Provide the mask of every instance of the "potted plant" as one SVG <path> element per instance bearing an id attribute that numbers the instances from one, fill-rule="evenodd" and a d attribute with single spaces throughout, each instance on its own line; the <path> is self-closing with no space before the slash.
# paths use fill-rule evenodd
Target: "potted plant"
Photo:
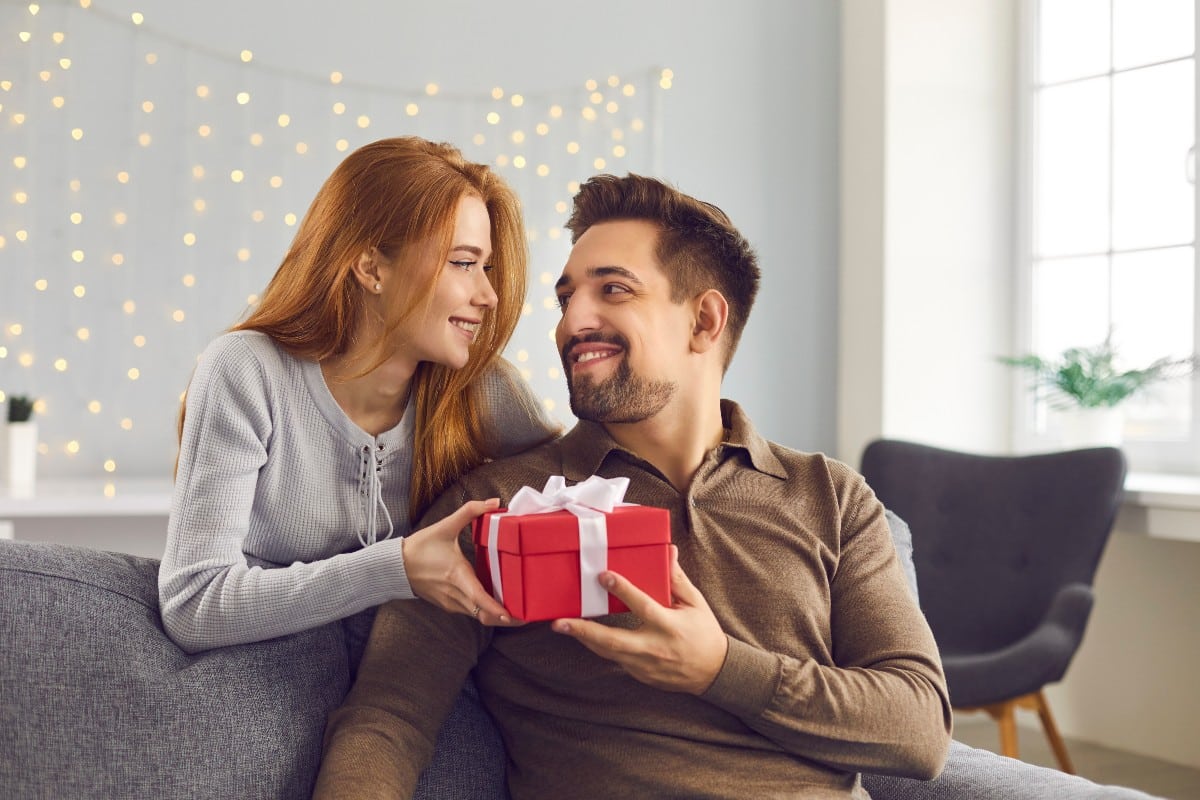
<path id="1" fill-rule="evenodd" d="M 1050 407 L 1069 412 L 1063 416 L 1063 439 L 1066 446 L 1104 444 L 1119 445 L 1124 421 L 1120 404 L 1155 384 L 1189 375 L 1200 365 L 1200 361 L 1194 356 L 1180 358 L 1162 357 L 1141 368 L 1121 370 L 1116 367 L 1117 352 L 1110 333 L 1102 343 L 1093 346 L 1067 348 L 1056 360 L 1034 355 L 1000 358 L 1001 362 L 1033 373 L 1034 387 L 1048 390 Z"/>
<path id="2" fill-rule="evenodd" d="M 30 422 L 34 411 L 34 403 L 33 399 L 26 395 L 12 395 L 8 397 L 7 420 L 10 423 Z"/>
<path id="3" fill-rule="evenodd" d="M 33 493 L 36 482 L 37 422 L 32 419 L 35 408 L 35 401 L 27 395 L 11 395 L 8 397 L 6 434 L 8 449 L 8 484 L 14 495 L 27 495 Z"/>

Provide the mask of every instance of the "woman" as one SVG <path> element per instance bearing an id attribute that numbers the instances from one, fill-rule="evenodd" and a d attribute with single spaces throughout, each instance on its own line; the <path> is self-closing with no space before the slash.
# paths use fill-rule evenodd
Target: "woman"
<path id="1" fill-rule="evenodd" d="M 370 143 L 348 156 L 320 189 L 257 310 L 206 348 L 188 388 L 167 543 L 158 581 L 164 628 L 183 649 L 191 652 L 293 633 L 362 612 L 390 599 L 420 597 L 488 624 L 509 624 L 503 608 L 482 589 L 457 544 L 457 533 L 496 501 L 470 501 L 443 522 L 410 534 L 410 526 L 445 487 L 485 459 L 519 451 L 551 438 L 555 431 L 511 365 L 498 358 L 516 324 L 524 300 L 527 253 L 520 210 L 514 193 L 484 165 L 468 163 L 455 148 L 412 137 Z M 361 614 L 351 627 L 352 635 L 366 635 L 370 614 Z"/>

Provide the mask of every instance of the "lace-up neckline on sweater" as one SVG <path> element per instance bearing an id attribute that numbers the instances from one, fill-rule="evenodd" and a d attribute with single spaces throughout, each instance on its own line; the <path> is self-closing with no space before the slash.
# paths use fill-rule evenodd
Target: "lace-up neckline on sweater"
<path id="1" fill-rule="evenodd" d="M 361 449 L 361 472 L 359 484 L 359 493 L 364 499 L 365 523 L 358 533 L 359 542 L 365 547 L 391 537 L 394 532 L 394 525 L 383 497 L 381 476 L 384 460 L 385 444 L 379 443 L 374 449 L 369 445 L 363 445 Z M 381 537 L 377 537 L 378 521 L 378 513 L 381 508 L 387 523 L 387 532 Z"/>
<path id="2" fill-rule="evenodd" d="M 389 465 L 397 461 L 400 451 L 411 444 L 415 418 L 414 403 L 408 402 L 399 424 L 375 437 L 354 423 L 336 401 L 329 389 L 318 362 L 302 361 L 305 380 L 315 403 L 328 422 L 357 453 L 355 462 L 361 513 L 358 517 L 357 538 L 363 547 L 391 538 L 396 531 L 395 523 L 385 500 L 384 480 L 403 477 L 406 496 L 409 474 L 406 469 L 403 476 L 388 473 Z M 386 523 L 386 529 L 381 531 L 381 519 Z"/>

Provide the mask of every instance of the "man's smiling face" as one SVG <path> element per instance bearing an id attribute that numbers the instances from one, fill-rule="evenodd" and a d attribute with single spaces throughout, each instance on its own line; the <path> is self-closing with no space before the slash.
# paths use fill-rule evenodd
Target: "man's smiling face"
<path id="1" fill-rule="evenodd" d="M 666 407 L 679 390 L 689 346 L 691 323 L 688 303 L 674 303 L 671 299 L 671 286 L 656 257 L 658 227 L 646 221 L 624 220 L 595 224 L 578 238 L 556 287 L 562 314 L 555 336 L 568 382 L 572 412 L 579 418 L 605 423 L 633 423 L 653 417 Z"/>

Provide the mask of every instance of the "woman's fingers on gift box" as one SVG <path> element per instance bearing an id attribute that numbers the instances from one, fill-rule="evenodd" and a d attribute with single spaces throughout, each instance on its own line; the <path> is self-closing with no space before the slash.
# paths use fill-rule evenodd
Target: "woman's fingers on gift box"
<path id="1" fill-rule="evenodd" d="M 470 564 L 463 558 L 461 563 L 455 565 L 446 579 L 451 589 L 447 598 L 448 603 L 441 605 L 445 610 L 470 616 L 482 624 L 492 626 L 506 626 L 523 624 L 512 619 L 505 608 L 496 600 L 488 594 L 476 577 Z"/>
<path id="2" fill-rule="evenodd" d="M 466 560 L 459 545 L 459 533 L 481 515 L 498 507 L 498 499 L 468 501 L 447 517 L 406 537 L 403 543 L 405 570 L 414 594 L 448 612 L 468 615 L 487 625 L 511 625 L 520 623 L 513 620 L 501 604 L 489 595 L 476 577 L 473 566 Z"/>
<path id="3" fill-rule="evenodd" d="M 465 502 L 458 509 L 448 516 L 441 522 L 452 521 L 451 528 L 455 537 L 465 528 L 469 528 L 475 519 L 485 513 L 496 510 L 499 506 L 499 498 L 492 498 L 484 500 L 473 500 Z"/>

